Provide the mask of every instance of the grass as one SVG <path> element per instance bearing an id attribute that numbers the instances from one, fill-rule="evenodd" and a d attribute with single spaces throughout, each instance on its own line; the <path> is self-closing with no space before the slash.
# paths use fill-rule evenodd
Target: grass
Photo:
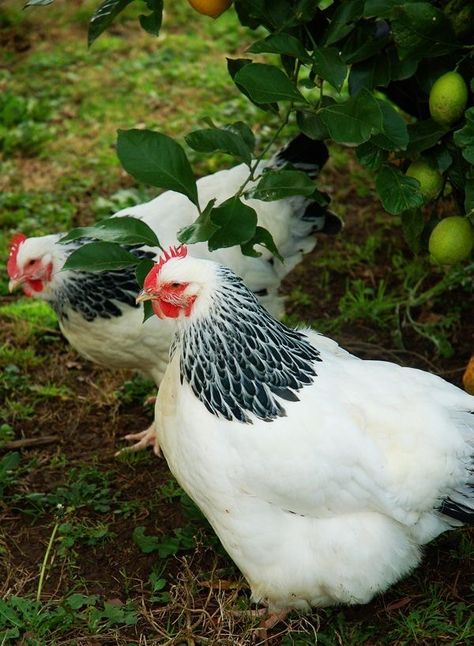
<path id="1" fill-rule="evenodd" d="M 152 409 L 142 401 L 154 392 L 153 384 L 138 376 L 99 369 L 77 355 L 61 338 L 55 317 L 45 303 L 7 296 L 7 277 L 0 274 L 0 391 L 0 644 L 34 646 L 162 645 L 201 644 L 241 646 L 259 642 L 255 630 L 259 620 L 249 614 L 248 588 L 201 514 L 172 478 L 164 462 L 148 452 L 115 454 L 126 433 L 141 431 L 150 424 Z M 245 101 L 226 79 L 225 56 L 243 56 L 251 35 L 237 26 L 231 10 L 215 22 L 194 14 L 185 1 L 167 3 L 163 35 L 158 40 L 139 31 L 137 17 L 143 7 L 131 5 L 114 27 L 87 50 L 85 43 L 87 20 L 96 1 L 60 3 L 25 11 L 14 0 L 6 0 L 0 9 L 0 24 L 5 45 L 1 53 L 0 98 L 0 261 L 6 260 L 9 239 L 16 230 L 34 236 L 83 225 L 154 196 L 155 190 L 137 185 L 119 167 L 114 148 L 117 129 L 146 125 L 181 138 L 210 116 L 220 123 L 241 119 L 255 123 L 258 141 L 266 141 L 272 118 Z M 458 383 L 471 349 L 472 322 L 468 310 L 472 267 L 446 273 L 430 266 L 426 258 L 414 258 L 403 242 L 398 221 L 382 212 L 367 176 L 347 150 L 335 149 L 321 183 L 347 222 L 344 235 L 325 240 L 284 283 L 289 322 L 307 321 L 361 355 L 397 361 L 435 371 Z M 296 613 L 272 632 L 269 645 L 463 645 L 474 639 L 468 604 L 473 595 L 467 571 L 474 552 L 468 531 L 447 534 L 426 549 L 425 559 L 417 571 L 366 606 L 315 610 L 306 618 Z M 188 150 L 197 176 L 231 164 L 225 155 L 202 156 Z M 47 445 L 17 447 L 14 442 L 54 436 Z"/>

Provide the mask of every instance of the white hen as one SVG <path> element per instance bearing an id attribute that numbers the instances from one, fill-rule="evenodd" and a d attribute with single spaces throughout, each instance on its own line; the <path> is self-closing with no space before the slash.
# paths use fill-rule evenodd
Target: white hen
<path id="1" fill-rule="evenodd" d="M 310 330 L 291 330 L 271 317 L 232 271 L 213 262 L 186 257 L 186 247 L 173 251 L 148 273 L 139 300 L 151 300 L 156 316 L 174 318 L 178 327 L 170 362 L 161 385 L 156 406 L 156 424 L 159 441 L 172 473 L 209 520 L 225 548 L 249 582 L 254 600 L 266 604 L 271 612 L 314 606 L 365 603 L 412 570 L 420 562 L 421 546 L 444 531 L 473 519 L 473 481 L 474 397 L 430 373 L 385 362 L 361 360 L 338 347 L 335 342 Z"/>
<path id="2" fill-rule="evenodd" d="M 71 344 L 86 358 L 109 367 L 139 370 L 159 384 L 166 368 L 173 329 L 168 321 L 158 321 L 154 316 L 143 325 L 143 308 L 136 305 L 135 298 L 139 289 L 133 268 L 95 273 L 62 271 L 65 260 L 80 242 L 64 245 L 57 243 L 62 234 L 30 238 L 20 234 L 14 238 L 8 263 L 11 290 L 21 285 L 26 295 L 44 299 L 56 310 L 62 332 Z M 257 211 L 259 225 L 270 231 L 284 259 L 284 264 L 274 258 L 269 251 L 261 247 L 262 256 L 256 258 L 243 256 L 239 248 L 224 248 L 211 253 L 205 243 L 195 244 L 192 249 L 198 257 L 213 258 L 232 268 L 258 296 L 268 309 L 277 317 L 283 314 L 283 300 L 278 291 L 282 279 L 316 244 L 315 233 L 337 233 L 342 225 L 339 218 L 312 200 L 304 197 L 292 197 L 273 202 L 251 199 L 243 200 Z M 164 247 L 177 242 L 176 233 L 194 221 L 198 214 L 195 206 L 182 194 L 168 191 L 149 202 L 119 211 L 114 217 L 129 216 L 142 220 L 153 229 Z M 269 169 L 289 164 L 306 172 L 312 177 L 317 175 L 329 157 L 325 144 L 299 135 L 269 161 L 261 162 L 257 174 Z M 241 165 L 202 178 L 197 182 L 200 205 L 204 206 L 213 198 L 218 205 L 233 195 L 248 176 L 248 167 Z M 139 441 L 133 448 L 142 448 L 154 440 L 153 426 L 148 431 L 127 437 Z M 130 250 L 137 255 L 155 258 L 160 252 L 155 248 L 143 247 Z"/>

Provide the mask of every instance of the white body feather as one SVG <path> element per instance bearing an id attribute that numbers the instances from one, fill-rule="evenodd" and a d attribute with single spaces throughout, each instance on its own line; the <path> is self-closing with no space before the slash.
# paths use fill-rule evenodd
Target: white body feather
<path id="1" fill-rule="evenodd" d="M 321 358 L 314 383 L 298 391 L 299 402 L 284 402 L 287 416 L 267 422 L 254 417 L 252 425 L 222 419 L 208 412 L 186 382 L 180 383 L 178 350 L 170 364 L 160 389 L 155 411 L 158 440 L 172 472 L 207 517 L 228 552 L 251 585 L 254 600 L 267 602 L 271 610 L 366 602 L 414 568 L 420 560 L 420 546 L 457 523 L 435 509 L 443 499 L 466 486 L 474 426 L 474 398 L 434 375 L 386 362 L 361 360 L 340 349 L 335 342 L 310 331 L 306 332 Z"/>

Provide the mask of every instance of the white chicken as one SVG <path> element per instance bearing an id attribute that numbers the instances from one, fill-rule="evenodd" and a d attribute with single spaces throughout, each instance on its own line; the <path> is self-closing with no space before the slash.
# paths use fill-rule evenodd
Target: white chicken
<path id="1" fill-rule="evenodd" d="M 155 414 L 159 442 L 169 466 L 181 486 L 202 510 L 230 555 L 250 584 L 253 600 L 267 605 L 273 619 L 292 609 L 308 609 L 312 606 L 365 603 L 409 572 L 421 561 L 421 546 L 447 530 L 472 520 L 474 511 L 473 471 L 474 397 L 430 373 L 381 361 L 362 360 L 341 349 L 337 343 L 311 330 L 291 330 L 273 318 L 231 270 L 213 262 L 187 256 L 186 247 L 169 251 L 146 277 L 139 300 L 150 300 L 156 316 L 175 320 L 176 334 L 169 363 L 159 391 Z"/>
<path id="2" fill-rule="evenodd" d="M 139 289 L 133 268 L 92 273 L 62 270 L 66 258 L 81 243 L 59 244 L 60 234 L 31 238 L 19 234 L 13 239 L 7 267 L 10 278 L 10 291 L 21 285 L 26 295 L 47 300 L 57 313 L 61 330 L 73 347 L 90 360 L 109 367 L 138 370 L 159 384 L 166 368 L 173 328 L 168 321 L 158 321 L 155 316 L 143 323 L 143 308 L 134 302 Z M 259 224 L 270 231 L 284 259 L 283 264 L 261 246 L 262 256 L 255 258 L 242 255 L 239 248 L 224 248 L 211 253 L 204 242 L 192 246 L 197 257 L 212 258 L 231 267 L 274 315 L 279 317 L 284 313 L 283 300 L 278 291 L 282 279 L 316 244 L 315 233 L 337 233 L 341 227 L 341 220 L 328 210 L 309 198 L 296 196 L 273 202 L 252 199 L 242 200 L 256 210 Z M 176 232 L 195 221 L 198 213 L 196 208 L 184 195 L 168 190 L 151 201 L 117 212 L 114 217 L 129 216 L 142 220 L 156 232 L 162 245 L 176 244 Z M 327 161 L 328 152 L 324 143 L 299 135 L 269 161 L 261 162 L 256 174 L 290 164 L 314 178 Z M 204 206 L 213 198 L 218 205 L 233 195 L 248 177 L 248 167 L 242 164 L 197 180 L 200 205 Z M 144 432 L 126 436 L 130 440 L 138 440 L 132 449 L 140 449 L 154 442 L 155 434 L 152 426 Z M 155 258 L 160 252 L 158 248 L 134 247 L 131 252 L 142 257 Z"/>

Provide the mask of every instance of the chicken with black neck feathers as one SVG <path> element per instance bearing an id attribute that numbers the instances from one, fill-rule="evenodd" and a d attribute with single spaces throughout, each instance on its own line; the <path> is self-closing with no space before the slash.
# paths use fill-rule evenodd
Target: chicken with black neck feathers
<path id="1" fill-rule="evenodd" d="M 134 268 L 100 272 L 61 271 L 70 253 L 82 243 L 78 241 L 65 245 L 59 243 L 62 233 L 45 236 L 29 238 L 20 233 L 13 239 L 7 267 L 10 278 L 10 290 L 22 286 L 25 295 L 46 300 L 57 313 L 61 330 L 70 343 L 86 358 L 108 367 L 138 370 L 159 385 L 168 361 L 169 347 L 172 337 L 172 327 L 168 321 L 159 321 L 154 317 L 143 324 L 143 308 L 134 302 L 140 286 L 136 282 Z M 259 225 L 270 231 L 284 259 L 283 264 L 262 246 L 257 249 L 263 253 L 258 259 L 242 255 L 239 248 L 226 248 L 210 253 L 205 242 L 193 246 L 196 256 L 214 259 L 231 267 L 277 318 L 284 313 L 283 299 L 278 292 L 281 281 L 315 245 L 317 233 L 338 233 L 342 222 L 331 211 L 309 198 L 294 196 L 272 202 L 254 199 L 242 200 L 256 210 Z M 172 191 L 168 191 L 149 202 L 120 211 L 113 217 L 128 216 L 142 220 L 155 231 L 162 245 L 175 244 L 177 232 L 194 221 L 198 215 L 197 209 L 185 196 Z M 258 178 L 264 171 L 289 166 L 303 171 L 315 178 L 328 159 L 328 151 L 324 143 L 299 135 L 269 160 L 260 162 L 255 172 Z M 217 206 L 235 194 L 248 177 L 249 168 L 243 164 L 202 178 L 197 183 L 200 205 L 204 206 L 214 198 Z M 130 435 L 126 439 L 138 441 L 132 448 L 139 449 L 153 443 L 155 437 L 153 425 L 144 432 Z M 156 259 L 160 252 L 157 248 L 135 246 L 129 250 L 140 258 Z"/>
<path id="2" fill-rule="evenodd" d="M 150 300 L 156 317 L 174 322 L 176 332 L 169 363 L 159 391 L 155 414 L 157 438 L 170 468 L 187 494 L 195 501 L 250 584 L 253 600 L 267 605 L 272 617 L 280 618 L 287 610 L 342 604 L 363 604 L 410 572 L 420 562 L 423 545 L 445 531 L 472 521 L 474 514 L 474 397 L 434 375 L 388 362 L 361 360 L 340 348 L 336 342 L 309 329 L 292 330 L 273 318 L 233 271 L 214 262 L 188 256 L 186 247 L 172 248 L 148 274 L 138 300 Z"/>

